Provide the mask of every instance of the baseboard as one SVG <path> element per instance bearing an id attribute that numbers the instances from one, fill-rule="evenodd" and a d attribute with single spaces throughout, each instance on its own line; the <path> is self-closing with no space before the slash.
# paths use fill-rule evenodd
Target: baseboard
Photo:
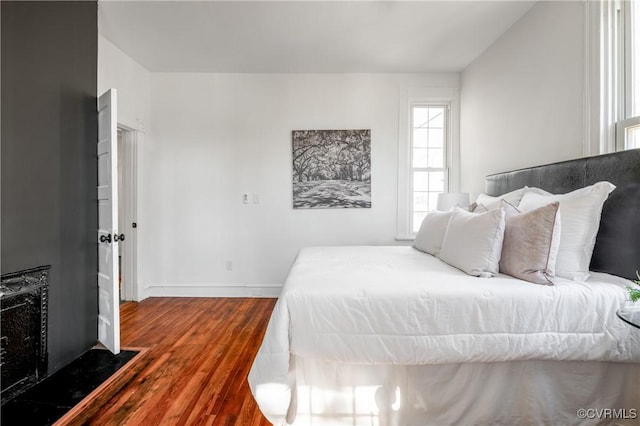
<path id="1" fill-rule="evenodd" d="M 152 284 L 143 289 L 144 298 L 153 297 L 226 297 L 269 298 L 277 298 L 280 294 L 282 288 L 282 284 L 256 284 L 252 285 L 238 284 L 157 284 Z"/>

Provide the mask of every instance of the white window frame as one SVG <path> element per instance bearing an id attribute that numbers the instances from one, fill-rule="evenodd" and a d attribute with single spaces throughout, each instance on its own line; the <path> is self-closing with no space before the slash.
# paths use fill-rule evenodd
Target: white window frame
<path id="1" fill-rule="evenodd" d="M 409 153 L 410 161 L 409 169 L 410 193 L 409 207 L 411 211 L 409 215 L 409 229 L 412 235 L 415 235 L 415 225 L 414 221 L 415 213 L 414 208 L 415 184 L 414 180 L 415 172 L 443 172 L 444 179 L 443 186 L 443 192 L 449 192 L 449 174 L 450 170 L 449 163 L 449 153 L 450 149 L 449 136 L 450 131 L 449 126 L 451 107 L 450 102 L 412 102 L 409 107 L 409 113 L 410 131 L 408 136 L 410 143 Z M 443 149 L 443 167 L 416 167 L 414 164 L 414 152 L 415 154 L 414 138 L 415 124 L 413 118 L 415 108 L 427 108 L 425 107 L 441 108 L 445 111 L 443 119 L 443 136 L 444 140 Z"/>
<path id="2" fill-rule="evenodd" d="M 631 93 L 630 86 L 631 82 L 630 43 L 631 43 L 629 1 L 617 0 L 603 0 L 585 3 L 585 85 L 584 144 L 583 151 L 585 156 L 608 153 L 628 149 L 625 145 L 625 133 L 628 128 L 640 125 L 640 115 L 630 117 Z"/>
<path id="3" fill-rule="evenodd" d="M 412 175 L 413 171 L 412 156 L 412 138 L 411 133 L 412 119 L 411 115 L 413 106 L 446 106 L 448 110 L 445 132 L 445 192 L 459 192 L 460 182 L 460 152 L 459 129 L 459 88 L 448 88 L 431 87 L 427 88 L 411 88 L 401 91 L 399 111 L 398 196 L 396 241 L 410 241 L 416 238 L 412 228 L 413 208 L 413 198 Z"/>
<path id="4" fill-rule="evenodd" d="M 622 73 L 620 77 L 620 113 L 615 125 L 616 145 L 616 151 L 625 150 L 630 148 L 626 144 L 625 137 L 627 129 L 640 126 L 640 111 L 636 111 L 636 115 L 632 117 L 632 59 L 631 8 L 631 2 L 625 1 L 619 6 L 621 15 L 619 19 L 623 22 L 619 37 L 621 40 L 619 67 Z M 636 25 L 640 25 L 639 21 Z M 636 58 L 639 62 L 640 58 Z"/>

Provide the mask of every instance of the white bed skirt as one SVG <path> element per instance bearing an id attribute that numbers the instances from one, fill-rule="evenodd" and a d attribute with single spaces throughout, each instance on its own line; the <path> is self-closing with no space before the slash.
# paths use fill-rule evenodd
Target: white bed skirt
<path id="1" fill-rule="evenodd" d="M 640 364 L 604 362 L 560 361 L 522 361 L 411 366 L 391 365 L 357 365 L 332 363 L 296 357 L 294 361 L 297 388 L 286 419 L 277 419 L 277 423 L 301 425 L 543 425 L 638 424 L 640 417 Z"/>

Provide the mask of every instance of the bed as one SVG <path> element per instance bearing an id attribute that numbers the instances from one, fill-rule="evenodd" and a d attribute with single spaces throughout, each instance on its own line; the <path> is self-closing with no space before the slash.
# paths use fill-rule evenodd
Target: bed
<path id="1" fill-rule="evenodd" d="M 536 285 L 502 274 L 489 279 L 473 277 L 413 247 L 309 247 L 300 251 L 286 282 L 247 380 L 262 412 L 273 424 L 359 424 L 402 425 L 489 424 L 589 424 L 634 422 L 640 405 L 640 332 L 617 318 L 615 313 L 627 304 L 626 288 L 640 262 L 640 151 L 635 150 L 559 163 L 488 176 L 485 193 L 496 196 L 527 185 L 562 194 L 605 179 L 617 186 L 605 203 L 591 263 L 592 272 L 586 282 L 558 278 L 553 286 Z"/>

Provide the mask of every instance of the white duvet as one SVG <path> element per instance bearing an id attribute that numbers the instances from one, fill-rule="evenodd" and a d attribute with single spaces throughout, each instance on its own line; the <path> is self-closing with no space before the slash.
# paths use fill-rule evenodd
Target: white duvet
<path id="1" fill-rule="evenodd" d="M 280 418 L 289 406 L 292 387 L 296 385 L 290 355 L 320 360 L 359 364 L 407 364 L 411 365 L 522 360 L 566 360 L 640 362 L 640 333 L 616 317 L 616 312 L 625 304 L 627 280 L 595 272 L 587 282 L 576 282 L 558 279 L 555 286 L 536 285 L 501 274 L 492 278 L 480 278 L 469 276 L 431 256 L 409 247 L 352 246 L 348 247 L 314 247 L 301 250 L 289 274 L 268 326 L 262 345 L 249 373 L 249 382 L 255 398 L 267 418 Z"/>

